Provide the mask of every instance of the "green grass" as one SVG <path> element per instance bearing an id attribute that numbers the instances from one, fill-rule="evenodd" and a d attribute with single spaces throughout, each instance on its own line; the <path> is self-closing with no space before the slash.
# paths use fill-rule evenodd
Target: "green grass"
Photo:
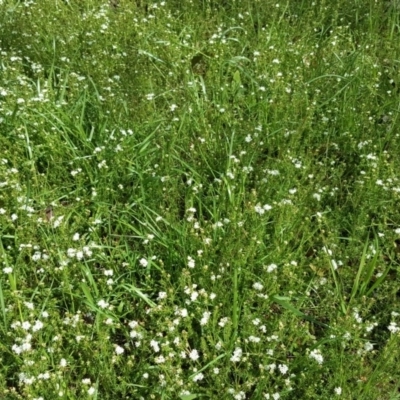
<path id="1" fill-rule="evenodd" d="M 151 3 L 145 0 L 23 1 L 0 0 L 0 341 L 0 399 L 256 399 L 319 399 L 400 400 L 400 277 L 399 273 L 400 233 L 400 122 L 400 18 L 397 1 L 253 1 L 173 0 Z"/>

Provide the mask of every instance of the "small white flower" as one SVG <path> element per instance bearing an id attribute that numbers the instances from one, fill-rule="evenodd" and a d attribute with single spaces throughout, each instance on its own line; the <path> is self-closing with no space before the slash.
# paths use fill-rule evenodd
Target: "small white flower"
<path id="1" fill-rule="evenodd" d="M 262 215 L 266 212 L 265 211 L 261 206 L 262 205 L 257 204 L 254 208 L 256 213 L 260 214 L 258 215 Z"/>
<path id="2" fill-rule="evenodd" d="M 195 267 L 195 260 L 189 256 L 188 257 L 188 267 L 192 269 Z"/>
<path id="3" fill-rule="evenodd" d="M 262 340 L 258 337 L 254 336 L 249 336 L 249 341 L 253 343 L 258 343 Z M 253 322 L 254 324 L 254 321 Z"/>
<path id="4" fill-rule="evenodd" d="M 289 368 L 287 368 L 289 367 L 283 364 L 279 364 L 278 367 L 281 373 L 284 375 L 286 374 Z"/>
<path id="5" fill-rule="evenodd" d="M 193 360 L 193 361 L 197 361 L 195 360 L 199 359 L 199 354 L 197 350 L 195 349 L 193 349 L 189 354 L 189 358 Z"/>
<path id="6" fill-rule="evenodd" d="M 309 357 L 315 360 L 318 364 L 322 364 L 324 360 L 322 355 L 319 349 L 315 349 L 310 352 Z"/>
<path id="7" fill-rule="evenodd" d="M 104 309 L 108 307 L 110 305 L 104 300 L 102 299 L 98 301 L 97 304 L 100 308 Z"/>
<path id="8" fill-rule="evenodd" d="M 388 329 L 392 334 L 396 333 L 400 331 L 400 329 L 397 325 L 396 322 L 393 321 L 389 323 Z"/>
<path id="9" fill-rule="evenodd" d="M 139 261 L 140 265 L 144 267 L 147 267 L 148 263 L 148 262 L 145 258 L 141 258 Z"/>
<path id="10" fill-rule="evenodd" d="M 162 300 L 163 299 L 167 298 L 167 293 L 165 292 L 159 292 L 158 297 L 158 299 Z"/>
<path id="11" fill-rule="evenodd" d="M 87 392 L 88 392 L 88 393 L 91 397 L 95 392 L 96 391 L 94 387 L 90 387 Z"/>
<path id="12" fill-rule="evenodd" d="M 60 366 L 62 367 L 66 367 L 67 366 L 67 362 L 63 357 L 60 361 Z"/>
<path id="13" fill-rule="evenodd" d="M 29 321 L 24 321 L 22 324 L 22 329 L 26 330 L 26 331 L 30 329 L 31 325 Z"/>
<path id="14" fill-rule="evenodd" d="M 11 267 L 5 267 L 4 269 L 3 267 L 3 272 L 6 274 L 11 274 L 13 272 L 13 268 Z"/>
<path id="15" fill-rule="evenodd" d="M 270 273 L 277 269 L 277 265 L 275 264 L 269 264 L 271 265 L 267 266 L 267 272 Z"/>
<path id="16" fill-rule="evenodd" d="M 242 354 L 243 353 L 241 348 L 237 347 L 234 351 L 232 357 L 230 359 L 231 362 L 239 362 L 241 360 Z"/>
<path id="17" fill-rule="evenodd" d="M 146 95 L 146 99 L 150 101 L 154 99 L 155 95 L 154 93 L 150 93 Z"/>
<path id="18" fill-rule="evenodd" d="M 80 234 L 79 233 L 75 233 L 73 236 L 72 240 L 74 241 L 78 241 L 80 237 Z"/>
<path id="19" fill-rule="evenodd" d="M 374 347 L 374 346 L 375 345 L 370 342 L 366 342 L 364 345 L 365 352 L 366 351 L 372 351 Z"/>
<path id="20" fill-rule="evenodd" d="M 43 328 L 44 324 L 39 320 L 37 320 L 33 326 L 32 329 L 34 332 L 37 331 L 38 331 Z"/>
<path id="21" fill-rule="evenodd" d="M 342 388 L 340 387 L 336 387 L 334 390 L 335 394 L 337 395 L 341 395 L 342 391 Z"/>
<path id="22" fill-rule="evenodd" d="M 151 340 L 150 342 L 150 346 L 153 348 L 154 352 L 158 353 L 160 351 L 160 347 L 158 342 L 154 340 Z"/>
<path id="23" fill-rule="evenodd" d="M 67 251 L 67 256 L 70 258 L 72 258 L 76 256 L 76 249 L 70 248 Z"/>
<path id="24" fill-rule="evenodd" d="M 263 285 L 261 283 L 257 282 L 253 284 L 253 288 L 258 291 L 261 291 L 263 289 Z"/>
<path id="25" fill-rule="evenodd" d="M 206 312 L 203 313 L 203 316 L 200 321 L 200 324 L 203 326 L 207 324 L 209 320 L 211 313 L 206 311 Z"/>
<path id="26" fill-rule="evenodd" d="M 199 373 L 197 374 L 193 377 L 193 381 L 195 382 L 200 381 L 204 378 L 204 374 L 203 373 Z"/>
<path id="27" fill-rule="evenodd" d="M 124 348 L 121 348 L 123 347 L 117 345 L 116 347 L 115 345 L 115 351 L 117 355 L 120 355 L 124 353 Z"/>

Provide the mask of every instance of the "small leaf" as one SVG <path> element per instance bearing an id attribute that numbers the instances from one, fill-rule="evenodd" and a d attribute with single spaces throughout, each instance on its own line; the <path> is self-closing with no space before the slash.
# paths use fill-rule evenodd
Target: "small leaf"
<path id="1" fill-rule="evenodd" d="M 194 394 L 191 394 L 187 395 L 182 395 L 181 394 L 180 399 L 185 400 L 190 400 L 197 399 L 198 397 L 198 395 Z"/>

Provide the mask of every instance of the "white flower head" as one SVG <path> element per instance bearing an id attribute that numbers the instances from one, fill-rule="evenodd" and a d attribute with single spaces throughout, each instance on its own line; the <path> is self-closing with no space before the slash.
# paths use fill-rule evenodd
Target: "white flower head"
<path id="1" fill-rule="evenodd" d="M 147 267 L 148 263 L 148 262 L 145 258 L 141 258 L 139 261 L 140 265 L 144 267 Z"/>
<path id="2" fill-rule="evenodd" d="M 200 356 L 199 355 L 198 351 L 195 349 L 193 349 L 189 354 L 189 358 L 193 360 L 194 361 L 198 360 Z"/>
<path id="3" fill-rule="evenodd" d="M 322 355 L 319 349 L 315 349 L 310 352 L 309 357 L 315 360 L 318 364 L 322 364 L 324 360 Z"/>

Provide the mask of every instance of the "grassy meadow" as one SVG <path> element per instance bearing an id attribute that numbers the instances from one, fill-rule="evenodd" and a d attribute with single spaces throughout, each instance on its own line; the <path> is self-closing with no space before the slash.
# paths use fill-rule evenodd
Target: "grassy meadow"
<path id="1" fill-rule="evenodd" d="M 400 3 L 396 0 L 170 0 L 149 2 L 145 0 L 0 0 L 0 398 L 6 400 L 98 399 L 259 400 L 323 399 L 400 400 Z"/>

